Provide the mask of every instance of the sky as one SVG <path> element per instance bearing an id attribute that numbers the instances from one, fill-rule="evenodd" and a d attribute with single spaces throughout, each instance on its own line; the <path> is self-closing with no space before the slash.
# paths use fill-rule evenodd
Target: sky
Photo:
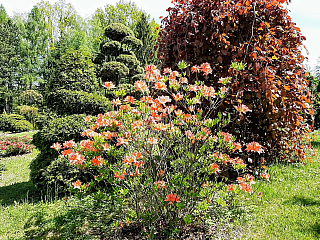
<path id="1" fill-rule="evenodd" d="M 308 39 L 304 42 L 309 52 L 309 56 L 304 50 L 303 54 L 310 59 L 306 63 L 313 69 L 317 63 L 317 59 L 320 55 L 320 0 L 292 0 L 288 7 L 291 12 L 289 15 L 293 18 L 292 19 L 302 31 L 302 34 Z M 167 15 L 166 9 L 171 6 L 171 0 L 132 0 L 135 4 L 149 14 L 159 23 L 160 23 L 159 17 Z M 74 6 L 76 11 L 83 17 L 88 17 L 95 12 L 96 8 L 102 8 L 107 4 L 115 4 L 119 0 L 66 0 L 66 2 L 70 3 Z M 14 12 L 27 12 L 31 10 L 34 5 L 41 0 L 0 0 L 0 4 L 3 4 L 8 14 L 12 16 Z M 58 0 L 48 0 L 52 4 Z"/>

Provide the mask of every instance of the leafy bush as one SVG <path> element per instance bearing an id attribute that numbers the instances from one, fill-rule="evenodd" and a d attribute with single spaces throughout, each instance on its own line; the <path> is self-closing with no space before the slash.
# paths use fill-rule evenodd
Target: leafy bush
<path id="1" fill-rule="evenodd" d="M 220 131 L 224 126 L 230 123 L 230 117 L 219 114 L 217 118 L 211 119 L 208 113 L 196 107 L 203 101 L 209 101 L 209 111 L 216 109 L 228 93 L 229 81 L 222 80 L 222 86 L 217 90 L 200 82 L 196 85 L 189 83 L 185 77 L 185 71 L 181 73 L 167 69 L 164 76 L 153 66 L 147 66 L 146 81 L 139 80 L 135 84 L 136 91 L 149 93 L 153 90 L 157 92 L 156 96 L 144 95 L 140 101 L 131 96 L 124 97 L 125 93 L 117 93 L 117 100 L 112 101 L 114 105 L 114 111 L 99 115 L 94 124 L 81 135 L 89 138 L 78 143 L 72 142 L 65 144 L 58 142 L 51 146 L 57 150 L 72 164 L 77 166 L 81 169 L 95 168 L 101 173 L 95 176 L 95 181 L 83 183 L 80 179 L 72 183 L 74 190 L 81 196 L 89 192 L 100 183 L 105 181 L 111 185 L 115 191 L 112 195 L 121 206 L 121 211 L 115 214 L 116 218 L 115 226 L 123 226 L 133 221 L 139 226 L 141 231 L 146 231 L 153 237 L 167 238 L 166 234 L 181 230 L 193 224 L 205 224 L 209 221 L 215 221 L 216 208 L 224 207 L 232 210 L 236 194 L 241 191 L 253 194 L 254 177 L 246 172 L 246 162 L 250 161 L 248 157 L 249 152 L 257 155 L 263 153 L 265 148 L 255 141 L 245 145 L 235 141 L 235 137 L 228 133 Z M 231 182 L 231 178 L 226 177 L 225 172 L 230 167 L 239 174 L 235 185 L 227 185 L 217 182 L 218 177 L 224 177 Z M 246 105 L 234 105 L 238 112 L 238 118 L 242 118 L 251 111 Z M 109 199 L 110 197 L 102 188 L 94 195 L 96 199 Z M 209 64 L 204 64 L 199 69 L 207 79 L 211 71 Z M 177 65 L 182 69 L 186 69 L 188 65 L 182 62 Z M 261 177 L 268 179 L 269 175 L 263 171 Z M 257 168 L 253 172 L 266 168 L 261 162 L 262 168 Z M 104 84 L 111 89 L 111 81 Z M 234 158 L 230 157 L 230 153 L 238 155 Z M 238 70 L 243 69 L 237 63 Z M 237 78 L 237 74 L 230 76 Z M 153 236 L 157 231 L 159 235 Z M 114 154 L 114 158 L 109 157 Z"/>
<path id="2" fill-rule="evenodd" d="M 0 156 L 6 157 L 11 156 L 19 155 L 23 154 L 30 153 L 34 147 L 31 143 L 32 138 L 28 138 L 27 136 L 19 137 L 10 137 L 4 136 L 6 137 L 0 137 Z"/>
<path id="3" fill-rule="evenodd" d="M 18 121 L 13 121 L 11 127 L 11 132 L 17 132 L 15 133 L 23 132 L 27 132 L 33 130 L 33 125 L 29 122 L 26 120 L 16 120 Z"/>
<path id="4" fill-rule="evenodd" d="M 23 104 L 30 105 L 28 106 L 37 105 L 41 105 L 43 101 L 43 95 L 38 92 L 34 90 L 25 90 L 27 91 L 23 91 L 20 96 L 21 102 Z"/>
<path id="5" fill-rule="evenodd" d="M 48 166 L 54 161 L 58 158 L 58 154 L 51 147 L 54 142 L 63 142 L 72 139 L 76 141 L 82 140 L 81 134 L 87 127 L 87 123 L 83 119 L 86 115 L 73 115 L 65 117 L 57 118 L 48 121 L 48 123 L 44 126 L 42 130 L 35 134 L 32 142 L 40 151 L 39 155 L 31 162 L 30 169 L 30 177 L 34 185 L 40 190 L 46 193 L 47 187 L 46 178 L 44 174 Z M 52 180 L 50 184 L 52 187 Z"/>
<path id="6" fill-rule="evenodd" d="M 105 33 L 106 37 L 110 38 L 111 40 L 121 42 L 122 39 L 128 36 L 134 36 L 134 34 L 131 29 L 124 25 L 120 23 L 112 23 L 105 28 Z"/>
<path id="7" fill-rule="evenodd" d="M 117 83 L 118 86 L 120 78 L 125 77 L 129 74 L 129 68 L 124 64 L 120 62 L 110 61 L 112 62 L 107 62 L 103 64 L 103 66 L 101 70 L 101 77 L 103 81 L 111 80 Z"/>
<path id="8" fill-rule="evenodd" d="M 43 109 L 41 114 L 39 114 L 35 120 L 35 125 L 37 129 L 41 130 L 46 126 L 50 123 L 49 122 L 53 120 L 54 119 L 59 118 L 59 117 L 56 113 L 51 111 L 51 110 L 44 108 L 46 109 Z"/>
<path id="9" fill-rule="evenodd" d="M 16 132 L 20 132 L 29 131 L 33 129 L 33 127 L 31 123 L 26 120 L 24 116 L 16 114 L 8 114 L 10 115 L 5 114 L 1 114 L 0 117 L 0 130 L 3 131 Z"/>
<path id="10" fill-rule="evenodd" d="M 143 45 L 142 41 L 132 36 L 126 36 L 126 37 L 122 39 L 121 44 L 125 44 L 131 46 L 133 48 L 137 49 L 143 46 Z"/>
<path id="11" fill-rule="evenodd" d="M 119 53 L 121 48 L 121 44 L 117 41 L 112 41 L 108 42 L 102 42 L 101 45 L 101 53 L 105 54 L 103 55 L 108 55 L 117 56 Z"/>
<path id="12" fill-rule="evenodd" d="M 68 114 L 68 115 L 73 114 L 89 114 L 96 115 L 102 113 L 111 109 L 111 104 L 109 100 L 105 97 L 98 94 L 93 93 L 89 93 L 81 91 L 60 90 L 58 91 L 52 92 L 47 95 L 46 106 L 52 110 L 61 115 Z"/>
<path id="13" fill-rule="evenodd" d="M 123 63 L 130 69 L 136 68 L 136 67 L 141 64 L 140 63 L 135 56 L 136 55 L 127 55 L 123 54 L 119 55 L 116 59 L 116 61 Z"/>
<path id="14" fill-rule="evenodd" d="M 158 55 L 163 61 L 161 66 L 176 69 L 176 62 L 183 60 L 192 65 L 199 65 L 204 62 L 209 62 L 213 68 L 214 75 L 205 81 L 205 84 L 215 87 L 221 86 L 219 79 L 229 77 L 232 62 L 241 62 L 246 65 L 245 70 L 239 73 L 237 81 L 232 80 L 230 87 L 231 93 L 214 113 L 213 117 L 219 112 L 229 112 L 232 119 L 237 117 L 238 113 L 233 106 L 234 103 L 244 104 L 253 110 L 246 117 L 232 122 L 226 130 L 247 142 L 256 141 L 265 146 L 267 150 L 262 157 L 269 162 L 277 159 L 298 160 L 305 159 L 305 149 L 311 145 L 305 146 L 305 133 L 312 129 L 305 121 L 305 117 L 309 112 L 312 116 L 311 96 L 304 73 L 303 63 L 304 58 L 301 54 L 302 42 L 305 38 L 290 17 L 287 10 L 280 3 L 286 2 L 283 0 L 247 1 L 191 0 L 189 1 L 174 1 L 174 6 L 168 9 L 169 13 L 162 21 L 163 26 L 160 31 L 159 51 Z M 195 69 L 187 74 L 187 78 L 192 78 L 198 71 Z M 206 101 L 201 108 L 206 108 Z M 259 159 L 253 159 L 254 164 Z"/>
<path id="15" fill-rule="evenodd" d="M 70 165 L 69 161 L 64 158 L 60 156 L 51 162 L 49 166 L 44 169 L 43 174 L 43 180 L 46 185 L 46 189 L 49 191 L 53 191 L 60 195 L 64 195 L 68 193 L 68 189 L 72 186 L 72 182 L 79 180 L 83 182 L 90 182 L 96 174 L 100 173 L 95 169 L 88 169 L 90 168 L 85 169 L 77 168 L 76 166 Z"/>
<path id="16" fill-rule="evenodd" d="M 21 115 L 25 117 L 26 119 L 27 120 L 32 123 L 33 126 L 35 126 L 35 121 L 36 119 L 39 115 L 39 109 L 37 107 L 33 107 L 26 105 L 21 105 L 23 106 L 18 106 L 19 111 Z"/>

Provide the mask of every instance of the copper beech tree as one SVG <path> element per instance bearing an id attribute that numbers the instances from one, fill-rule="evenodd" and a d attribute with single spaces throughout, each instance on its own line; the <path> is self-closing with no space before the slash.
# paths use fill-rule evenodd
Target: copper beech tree
<path id="1" fill-rule="evenodd" d="M 306 141 L 308 132 L 313 128 L 305 120 L 307 115 L 313 115 L 311 96 L 303 65 L 304 57 L 301 52 L 305 38 L 298 27 L 292 21 L 284 4 L 290 1 L 283 0 L 175 0 L 173 6 L 167 9 L 169 15 L 162 20 L 162 27 L 158 44 L 158 55 L 162 60 L 162 68 L 169 67 L 176 69 L 175 63 L 184 60 L 191 65 L 199 65 L 204 62 L 209 62 L 213 69 L 213 73 L 205 83 L 210 86 L 217 87 L 221 86 L 221 78 L 232 77 L 229 91 L 229 95 L 216 112 L 231 112 L 231 121 L 226 130 L 246 142 L 257 141 L 267 149 L 257 160 L 252 155 L 253 163 L 257 163 L 262 160 L 271 161 L 278 159 L 291 161 L 305 158 L 305 151 L 311 144 Z M 244 116 L 240 115 L 233 104 L 247 105 L 251 111 Z M 244 70 L 236 74 L 230 66 L 233 62 L 241 62 L 246 65 Z M 205 102 L 198 106 L 205 108 Z M 196 73 L 189 72 L 190 77 Z"/>

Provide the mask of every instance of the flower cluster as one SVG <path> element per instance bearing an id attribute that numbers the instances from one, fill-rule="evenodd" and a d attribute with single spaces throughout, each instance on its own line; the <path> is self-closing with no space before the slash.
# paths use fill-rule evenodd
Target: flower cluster
<path id="1" fill-rule="evenodd" d="M 2 139 L 5 141 L 0 141 L 0 156 L 12 156 L 19 155 L 23 154 L 30 153 L 34 147 L 31 143 L 32 138 L 29 138 L 26 136 L 22 137 L 9 137 L 5 139 Z"/>

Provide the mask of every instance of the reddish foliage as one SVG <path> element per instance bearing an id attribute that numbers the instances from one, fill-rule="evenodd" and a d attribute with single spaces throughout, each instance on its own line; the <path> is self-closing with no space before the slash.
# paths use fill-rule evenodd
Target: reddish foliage
<path id="1" fill-rule="evenodd" d="M 232 79 L 230 95 L 218 110 L 232 113 L 232 117 L 235 121 L 228 125 L 228 131 L 249 143 L 255 141 L 266 147 L 264 156 L 268 162 L 275 157 L 304 159 L 305 155 L 304 137 L 311 127 L 306 123 L 304 117 L 308 114 L 313 114 L 308 83 L 305 77 L 303 64 L 304 58 L 301 54 L 302 41 L 306 39 L 301 33 L 299 28 L 293 23 L 282 3 L 288 3 L 288 0 L 225 0 L 174 0 L 174 6 L 168 9 L 169 15 L 162 20 L 162 27 L 158 44 L 159 56 L 163 61 L 161 66 L 176 69 L 175 63 L 184 60 L 192 65 L 199 65 L 204 62 L 210 62 L 214 72 L 204 84 L 214 86 L 222 86 L 218 83 L 220 78 L 231 76 L 236 73 L 229 69 L 232 62 L 242 62 L 247 64 L 245 70 L 240 72 L 237 77 Z M 239 118 L 239 113 L 233 106 L 239 102 L 249 107 L 252 111 Z"/>

